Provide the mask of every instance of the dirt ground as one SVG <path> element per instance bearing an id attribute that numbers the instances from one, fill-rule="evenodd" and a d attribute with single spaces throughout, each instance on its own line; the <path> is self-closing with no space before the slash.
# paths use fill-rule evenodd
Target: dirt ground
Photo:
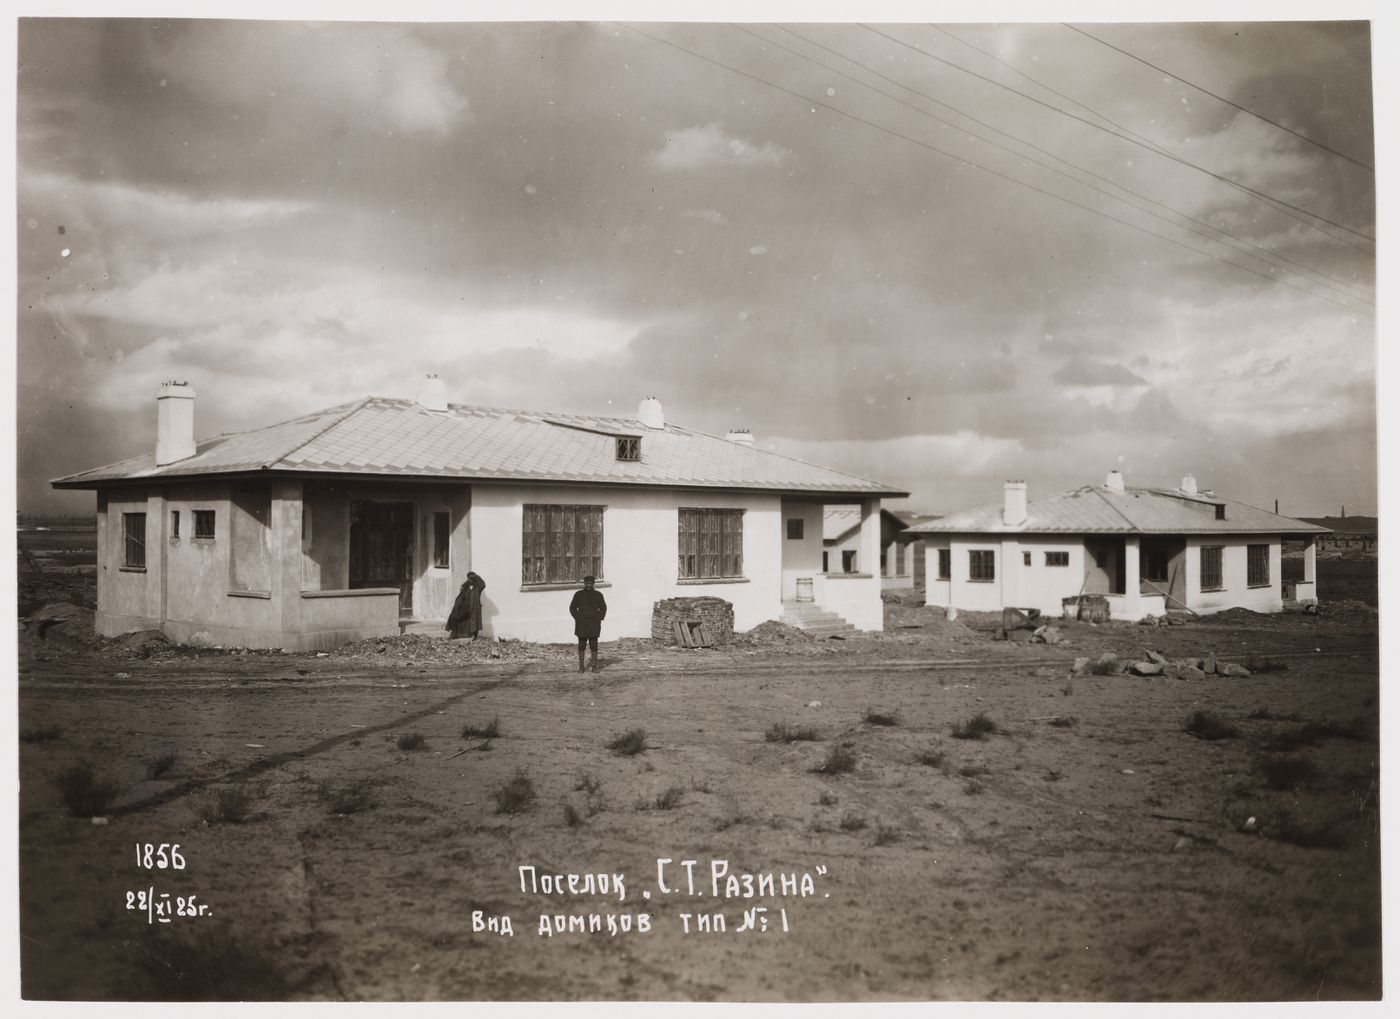
<path id="1" fill-rule="evenodd" d="M 1381 994 L 1376 612 L 1354 601 L 1308 616 L 1233 612 L 1175 627 L 1070 624 L 1054 647 L 993 641 L 990 616 L 949 623 L 930 608 L 888 605 L 886 633 L 847 640 L 741 639 L 721 649 L 677 652 L 641 640 L 602 644 L 602 672 L 578 676 L 570 647 L 404 638 L 365 642 L 323 655 L 178 649 L 149 638 L 96 641 L 76 614 L 20 633 L 20 820 L 22 987 L 25 998 L 407 1000 L 1240 1000 L 1376 998 Z M 1249 678 L 1177 679 L 1070 673 L 1075 659 L 1111 651 L 1135 660 L 1145 649 L 1263 666 Z M 625 874 L 625 896 L 522 891 L 519 866 L 547 875 Z M 112 786 L 103 825 L 67 809 L 57 780 L 80 763 L 92 765 L 88 786 Z M 128 906 L 128 892 L 206 903 L 207 915 L 161 918 Z M 774 878 L 774 892 L 747 898 L 710 885 L 712 866 Z M 138 844 L 178 843 L 184 870 L 143 867 Z M 584 930 L 541 935 L 540 916 L 583 917 Z M 473 912 L 510 917 L 513 936 L 473 929 Z M 642 750 L 630 757 L 607 749 L 612 737 L 643 729 Z M 981 714 L 996 727 L 981 738 L 955 738 L 954 727 Z M 610 933 L 607 923 L 646 914 L 650 930 Z M 766 908 L 767 930 L 738 930 L 755 906 Z M 853 771 L 817 772 L 837 751 L 845 751 Z M 725 932 L 699 932 L 700 915 L 724 914 Z M 811 894 L 782 886 L 782 875 L 811 876 Z M 695 860 L 696 895 L 687 894 L 681 860 Z M 671 858 L 668 895 L 658 886 L 657 858 Z"/>

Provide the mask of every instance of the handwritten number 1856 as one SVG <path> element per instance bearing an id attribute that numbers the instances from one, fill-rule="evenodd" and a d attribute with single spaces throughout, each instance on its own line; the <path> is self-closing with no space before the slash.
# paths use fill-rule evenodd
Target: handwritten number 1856
<path id="1" fill-rule="evenodd" d="M 145 869 L 170 869 L 181 870 L 185 869 L 185 861 L 179 850 L 179 844 L 163 844 L 138 843 L 136 847 L 137 867 Z"/>

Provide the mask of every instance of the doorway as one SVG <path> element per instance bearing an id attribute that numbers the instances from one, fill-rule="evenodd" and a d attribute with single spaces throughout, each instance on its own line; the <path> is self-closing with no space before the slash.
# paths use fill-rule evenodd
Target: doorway
<path id="1" fill-rule="evenodd" d="M 401 617 L 413 617 L 414 505 L 409 502 L 374 502 L 356 501 L 351 503 L 351 513 L 348 585 L 351 589 L 396 587 L 399 591 L 399 613 Z"/>

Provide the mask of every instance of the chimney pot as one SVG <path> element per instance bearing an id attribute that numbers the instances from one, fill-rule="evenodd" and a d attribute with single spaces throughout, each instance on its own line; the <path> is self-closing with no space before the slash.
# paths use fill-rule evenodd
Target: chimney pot
<path id="1" fill-rule="evenodd" d="M 157 437 L 155 460 L 157 466 L 162 466 L 189 458 L 197 452 L 194 436 L 194 409 L 195 391 L 187 382 L 170 380 L 162 383 L 156 394 L 157 408 Z"/>
<path id="2" fill-rule="evenodd" d="M 749 429 L 731 429 L 727 434 L 726 438 L 732 442 L 751 447 L 754 442 L 754 438 Z"/>
<path id="3" fill-rule="evenodd" d="M 1124 479 L 1122 473 L 1116 469 L 1109 472 L 1106 478 L 1105 487 L 1112 491 L 1121 492 L 1125 491 Z"/>
<path id="4" fill-rule="evenodd" d="M 1198 494 L 1197 480 L 1194 475 L 1188 474 L 1183 477 L 1180 487 L 1182 491 L 1188 494 Z"/>
<path id="5" fill-rule="evenodd" d="M 646 427 L 652 429 L 663 429 L 665 424 L 663 409 L 659 400 L 651 395 L 640 401 L 638 412 L 638 420 Z"/>
<path id="6" fill-rule="evenodd" d="M 1027 496 L 1027 486 L 1025 482 L 1020 480 L 1010 480 L 1005 483 L 1004 492 L 1003 523 L 1007 526 L 1018 526 L 1025 523 L 1028 517 Z"/>

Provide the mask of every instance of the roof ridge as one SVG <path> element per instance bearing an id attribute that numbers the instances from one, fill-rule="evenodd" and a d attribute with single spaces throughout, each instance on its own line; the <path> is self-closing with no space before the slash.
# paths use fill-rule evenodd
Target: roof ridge
<path id="1" fill-rule="evenodd" d="M 681 426 L 674 426 L 678 430 L 728 443 L 742 448 L 791 461 L 809 467 L 841 475 L 864 484 L 882 487 L 889 487 L 883 482 L 835 468 L 818 464 L 793 456 L 773 450 L 757 449 L 751 446 L 743 445 L 713 434 Z"/>
<path id="2" fill-rule="evenodd" d="M 364 397 L 357 401 L 353 401 L 345 412 L 336 417 L 324 427 L 284 453 L 264 463 L 265 468 L 280 460 L 287 460 L 296 452 L 327 433 L 331 429 L 337 426 L 376 397 Z M 329 413 L 337 408 L 333 407 L 320 413 Z"/>
<path id="3" fill-rule="evenodd" d="M 1103 501 L 1107 505 L 1119 516 L 1125 521 L 1134 532 L 1142 533 L 1142 528 L 1118 507 L 1110 501 L 1099 487 L 1091 484 L 1092 485 L 1085 486 L 1098 495 Z"/>

